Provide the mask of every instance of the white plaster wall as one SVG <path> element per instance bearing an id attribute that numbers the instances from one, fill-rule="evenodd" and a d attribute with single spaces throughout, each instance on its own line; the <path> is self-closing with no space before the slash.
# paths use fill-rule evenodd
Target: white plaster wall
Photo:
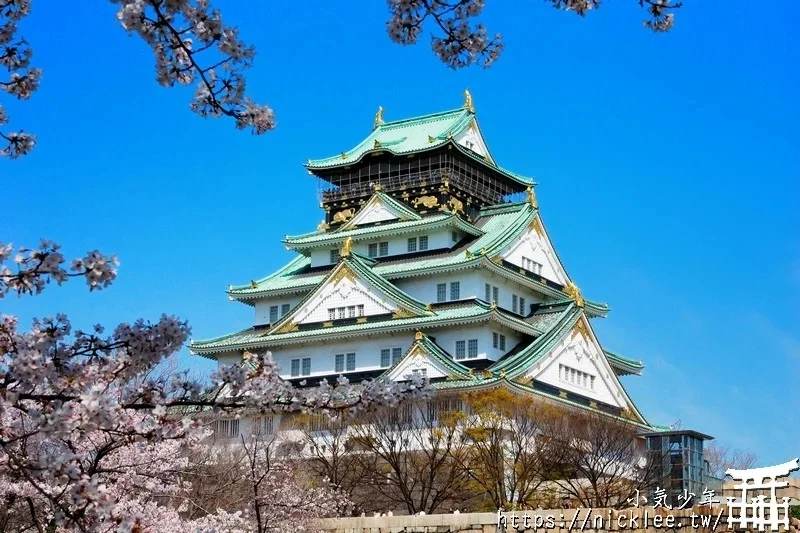
<path id="1" fill-rule="evenodd" d="M 276 305 L 279 307 L 279 318 L 283 316 L 280 312 L 280 308 L 285 304 L 290 304 L 290 312 L 299 303 L 303 296 L 293 295 L 280 298 L 269 298 L 256 300 L 254 305 L 255 311 L 255 316 L 254 325 L 260 325 L 269 324 L 269 312 L 271 306 Z"/>
<path id="2" fill-rule="evenodd" d="M 397 287 L 414 297 L 426 303 L 436 303 L 436 286 L 440 283 L 448 283 L 448 289 L 447 296 L 450 297 L 450 281 L 460 281 L 460 300 L 474 298 L 485 299 L 485 284 L 488 283 L 499 288 L 499 299 L 498 306 L 512 312 L 513 294 L 526 299 L 526 315 L 530 308 L 530 304 L 545 301 L 542 295 L 528 288 L 509 281 L 505 278 L 500 277 L 482 269 L 480 270 L 466 270 L 416 278 L 399 279 L 394 281 Z"/>
<path id="3" fill-rule="evenodd" d="M 541 275 L 548 279 L 563 285 L 567 282 L 565 273 L 546 238 L 538 234 L 535 229 L 529 228 L 526 232 L 513 242 L 509 246 L 503 254 L 505 260 L 522 268 L 523 264 L 522 258 L 525 257 L 542 264 L 542 270 Z"/>
<path id="4" fill-rule="evenodd" d="M 380 202 L 376 202 L 365 207 L 364 210 L 356 214 L 353 223 L 357 225 L 362 224 L 366 224 L 389 220 L 394 220 L 398 218 L 393 212 L 389 210 Z"/>
<path id="5" fill-rule="evenodd" d="M 407 233 L 402 236 L 366 238 L 360 238 L 354 239 L 353 250 L 362 255 L 368 256 L 368 245 L 372 243 L 389 242 L 388 256 L 408 254 L 408 238 L 413 237 L 418 237 L 424 235 L 428 236 L 428 246 L 427 250 L 434 250 L 438 249 L 449 248 L 453 245 L 452 234 L 453 229 L 449 227 L 445 228 L 441 228 L 435 231 L 420 231 L 412 233 Z M 310 255 L 312 267 L 330 265 L 330 251 L 336 249 L 340 249 L 341 245 L 318 249 L 312 249 Z"/>
<path id="6" fill-rule="evenodd" d="M 624 397 L 618 385 L 613 379 L 602 358 L 596 345 L 592 342 L 587 342 L 581 334 L 572 334 L 558 345 L 554 347 L 545 359 L 532 371 L 530 376 L 549 384 L 608 404 L 620 407 L 625 407 Z M 594 389 L 585 388 L 559 378 L 559 363 L 595 376 Z"/>
<path id="7" fill-rule="evenodd" d="M 384 301 L 382 294 L 360 280 L 352 281 L 344 277 L 336 286 L 330 283 L 324 287 L 323 291 L 307 302 L 298 312 L 295 319 L 296 323 L 304 323 L 321 322 L 330 320 L 328 310 L 330 308 L 364 305 L 364 316 L 389 313 L 397 309 L 397 304 L 392 301 Z"/>

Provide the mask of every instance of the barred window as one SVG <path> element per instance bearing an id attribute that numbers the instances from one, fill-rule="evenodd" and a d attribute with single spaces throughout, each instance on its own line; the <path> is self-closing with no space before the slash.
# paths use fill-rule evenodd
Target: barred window
<path id="1" fill-rule="evenodd" d="M 437 302 L 445 302 L 447 299 L 447 284 L 445 283 L 439 283 L 441 284 L 437 284 Z"/>
<path id="2" fill-rule="evenodd" d="M 346 368 L 347 371 L 354 371 L 356 367 L 356 354 L 354 353 L 347 353 Z"/>
<path id="3" fill-rule="evenodd" d="M 499 335 L 499 349 L 504 351 L 506 348 L 506 336 L 504 335 Z"/>
<path id="4" fill-rule="evenodd" d="M 420 236 L 419 239 L 419 249 L 420 251 L 427 250 L 428 248 L 428 236 Z"/>
<path id="5" fill-rule="evenodd" d="M 276 305 L 270 307 L 269 315 L 270 319 L 270 323 L 273 324 L 278 321 L 279 313 L 279 307 Z"/>
<path id="6" fill-rule="evenodd" d="M 291 362 L 291 377 L 295 377 L 300 375 L 300 359 L 292 359 Z"/>
<path id="7" fill-rule="evenodd" d="M 499 334 L 495 332 L 492 333 L 493 337 L 493 348 L 498 348 L 499 346 Z"/>
<path id="8" fill-rule="evenodd" d="M 450 285 L 450 300 L 452 301 L 461 299 L 460 298 L 460 282 L 456 281 L 457 282 L 451 282 Z"/>
<path id="9" fill-rule="evenodd" d="M 491 285 L 487 283 L 486 285 L 485 283 L 485 301 L 490 302 L 491 302 Z"/>
<path id="10" fill-rule="evenodd" d="M 520 297 L 519 300 L 519 313 L 524 316 L 526 316 L 527 315 L 527 311 L 525 307 L 526 302 L 524 297 Z"/>
<path id="11" fill-rule="evenodd" d="M 415 237 L 411 237 L 413 238 L 408 238 L 408 242 L 407 240 L 408 246 L 407 251 L 409 252 L 413 252 L 417 251 L 417 238 Z"/>
<path id="12" fill-rule="evenodd" d="M 357 316 L 359 317 L 364 316 L 364 306 L 363 304 L 359 304 L 358 306 L 357 304 Z"/>
<path id="13" fill-rule="evenodd" d="M 289 312 L 291 308 L 290 304 L 282 304 L 281 309 L 281 316 L 285 316 Z"/>
<path id="14" fill-rule="evenodd" d="M 336 308 L 329 308 L 328 311 L 329 320 L 335 320 L 336 318 Z"/>
<path id="15" fill-rule="evenodd" d="M 378 253 L 378 247 L 377 243 L 370 243 L 368 246 L 368 257 L 372 258 L 377 257 Z"/>
<path id="16" fill-rule="evenodd" d="M 468 341 L 468 354 L 467 354 L 469 358 L 473 358 L 478 356 L 478 340 L 476 339 L 471 339 L 469 340 Z"/>
<path id="17" fill-rule="evenodd" d="M 345 311 L 346 311 L 345 307 L 340 307 L 338 308 L 337 309 L 337 318 L 340 319 L 344 319 L 345 317 Z"/>
<path id="18" fill-rule="evenodd" d="M 497 304 L 499 304 L 499 291 L 498 287 L 494 286 L 492 288 L 492 294 L 493 300 L 491 300 Z"/>
<path id="19" fill-rule="evenodd" d="M 335 372 L 343 372 L 344 370 L 345 364 L 345 355 L 343 354 L 336 354 L 335 357 Z"/>
<path id="20" fill-rule="evenodd" d="M 455 353 L 455 357 L 457 360 L 461 360 L 465 359 L 466 355 L 466 341 L 460 340 L 455 343 L 456 348 Z"/>
<path id="21" fill-rule="evenodd" d="M 512 310 L 514 313 L 518 313 L 518 296 L 516 295 L 512 295 Z"/>
<path id="22" fill-rule="evenodd" d="M 271 415 L 265 415 L 267 416 L 256 417 L 253 421 L 253 433 L 256 435 L 271 435 L 274 431 L 274 417 Z"/>
<path id="23" fill-rule="evenodd" d="M 380 242 L 379 245 L 379 251 L 378 255 L 382 257 L 388 255 L 388 247 L 389 243 L 387 242 Z"/>
<path id="24" fill-rule="evenodd" d="M 302 375 L 307 376 L 311 374 L 311 358 L 303 358 L 302 361 Z"/>
<path id="25" fill-rule="evenodd" d="M 391 364 L 391 350 L 389 349 L 382 349 L 381 352 L 381 367 L 385 368 L 390 366 Z"/>
<path id="26" fill-rule="evenodd" d="M 339 257 L 340 253 L 338 249 L 332 249 L 334 250 L 330 250 L 330 263 L 336 263 L 339 261 Z"/>
<path id="27" fill-rule="evenodd" d="M 356 315 L 356 306 L 348 306 L 347 309 L 347 314 L 348 318 L 354 318 Z"/>
<path id="28" fill-rule="evenodd" d="M 402 355 L 403 350 L 402 349 L 402 348 L 397 347 L 392 349 L 392 364 L 394 364 L 399 360 Z"/>
<path id="29" fill-rule="evenodd" d="M 239 436 L 239 419 L 226 419 L 224 420 L 218 420 L 214 422 L 213 429 L 215 437 L 220 438 L 235 438 Z"/>

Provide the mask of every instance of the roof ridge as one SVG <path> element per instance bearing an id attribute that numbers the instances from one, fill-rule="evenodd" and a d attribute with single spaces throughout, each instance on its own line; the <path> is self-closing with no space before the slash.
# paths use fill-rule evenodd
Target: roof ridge
<path id="1" fill-rule="evenodd" d="M 453 115 L 456 115 L 462 112 L 469 113 L 467 109 L 463 108 L 450 109 L 452 110 L 435 112 L 433 113 L 389 121 L 385 121 L 384 123 L 379 125 L 377 129 L 387 129 L 388 127 L 395 126 L 437 118 Z"/>

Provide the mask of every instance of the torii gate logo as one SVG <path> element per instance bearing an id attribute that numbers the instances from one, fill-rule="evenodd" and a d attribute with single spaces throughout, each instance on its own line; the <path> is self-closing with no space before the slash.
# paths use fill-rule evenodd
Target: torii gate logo
<path id="1" fill-rule="evenodd" d="M 728 528 L 731 529 L 737 525 L 744 528 L 752 527 L 764 532 L 769 525 L 771 531 L 779 531 L 779 527 L 783 526 L 784 530 L 789 530 L 789 498 L 784 497 L 779 500 L 776 493 L 777 489 L 787 487 L 788 483 L 779 479 L 787 477 L 790 473 L 799 469 L 798 458 L 786 463 L 769 467 L 742 470 L 728 469 L 726 474 L 743 483 L 734 486 L 735 490 L 741 490 L 741 498 L 728 498 Z M 759 491 L 759 495 L 755 497 L 748 497 L 748 491 Z M 768 498 L 762 493 L 769 490 Z"/>

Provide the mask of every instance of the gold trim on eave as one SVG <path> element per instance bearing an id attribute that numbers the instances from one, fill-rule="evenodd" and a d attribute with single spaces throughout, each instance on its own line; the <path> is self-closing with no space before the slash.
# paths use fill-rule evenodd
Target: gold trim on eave
<path id="1" fill-rule="evenodd" d="M 343 243 L 339 253 L 340 257 L 349 257 L 352 252 L 353 242 L 352 237 L 348 236 Z"/>
<path id="2" fill-rule="evenodd" d="M 570 281 L 564 289 L 564 293 L 568 295 L 571 299 L 575 300 L 577 307 L 584 307 L 585 301 L 578 286 L 574 282 Z"/>

